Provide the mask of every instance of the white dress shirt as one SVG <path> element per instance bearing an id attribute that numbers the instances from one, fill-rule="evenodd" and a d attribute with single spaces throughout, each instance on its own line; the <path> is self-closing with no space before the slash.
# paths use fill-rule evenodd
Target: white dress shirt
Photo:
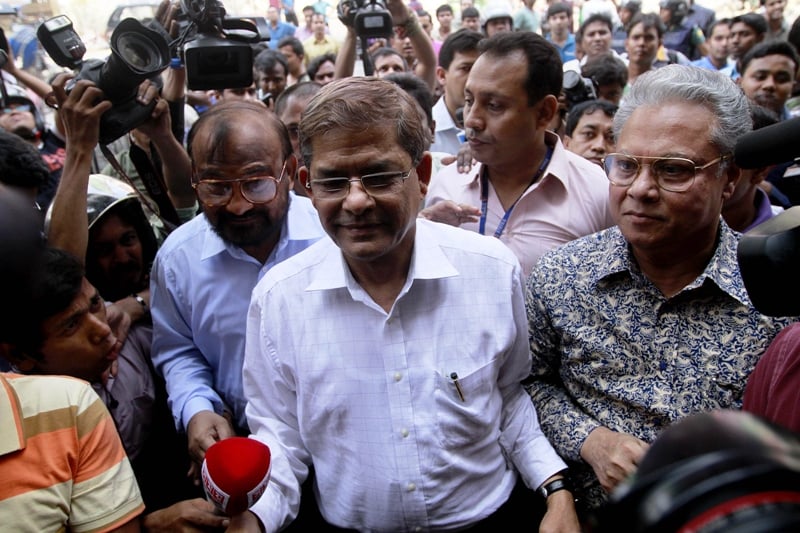
<path id="1" fill-rule="evenodd" d="M 435 122 L 435 138 L 429 150 L 433 152 L 443 152 L 452 155 L 457 155 L 461 146 L 461 141 L 458 137 L 458 133 L 463 133 L 463 131 L 457 127 L 447 108 L 444 95 L 443 94 L 432 108 L 432 118 Z"/>
<path id="2" fill-rule="evenodd" d="M 320 495 L 319 508 L 327 521 L 339 527 L 373 531 L 422 531 L 466 527 L 488 516 L 505 502 L 520 472 L 527 486 L 534 488 L 565 466 L 541 431 L 533 404 L 520 383 L 531 372 L 521 267 L 513 254 L 497 239 L 418 218 L 414 250 L 407 281 L 388 314 L 355 281 L 335 244 L 327 238 L 269 271 L 254 290 L 248 320 L 243 374 L 248 420 L 253 435 L 272 449 L 272 478 L 263 497 L 252 508 L 271 532 L 295 517 L 308 464 L 313 463 Z M 462 398 L 450 374 L 457 373 Z"/>

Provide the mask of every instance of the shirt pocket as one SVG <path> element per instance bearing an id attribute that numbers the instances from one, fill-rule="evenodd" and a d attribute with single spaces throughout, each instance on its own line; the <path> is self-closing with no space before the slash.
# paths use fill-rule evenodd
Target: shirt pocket
<path id="1" fill-rule="evenodd" d="M 459 371 L 457 380 L 451 378 L 451 373 L 443 374 L 436 372 L 435 407 L 438 433 L 442 443 L 447 449 L 453 449 L 483 441 L 499 427 L 499 418 L 501 414 L 501 399 L 497 385 L 497 370 L 493 361 L 463 375 Z"/>

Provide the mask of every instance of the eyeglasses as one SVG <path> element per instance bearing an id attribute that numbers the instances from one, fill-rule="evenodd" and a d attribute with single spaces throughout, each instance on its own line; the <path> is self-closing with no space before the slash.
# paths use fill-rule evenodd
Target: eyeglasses
<path id="1" fill-rule="evenodd" d="M 638 176 L 643 166 L 649 165 L 659 188 L 672 192 L 686 192 L 692 185 L 697 173 L 730 158 L 730 155 L 721 156 L 703 165 L 698 166 L 694 161 L 685 158 L 669 157 L 662 158 L 658 157 L 634 156 L 618 153 L 610 153 L 602 161 L 609 181 L 615 186 L 626 187 L 631 186 Z M 642 163 L 648 159 L 651 163 Z"/>
<path id="2" fill-rule="evenodd" d="M 273 200 L 277 195 L 278 187 L 285 173 L 286 163 L 285 161 L 279 178 L 271 176 L 260 176 L 230 180 L 206 179 L 191 183 L 201 203 L 208 207 L 222 207 L 227 205 L 233 197 L 234 184 L 238 186 L 244 199 L 253 204 L 265 204 Z"/>
<path id="3" fill-rule="evenodd" d="M 10 114 L 14 112 L 32 112 L 32 108 L 31 105 L 25 104 L 10 104 L 2 109 L 3 114 Z"/>
<path id="4" fill-rule="evenodd" d="M 406 172 L 398 171 L 384 172 L 364 175 L 358 178 L 336 177 L 312 180 L 306 186 L 312 190 L 315 197 L 323 199 L 341 199 L 347 196 L 352 182 L 360 182 L 366 193 L 372 197 L 391 194 L 397 191 L 402 183 L 409 177 L 414 167 Z"/>

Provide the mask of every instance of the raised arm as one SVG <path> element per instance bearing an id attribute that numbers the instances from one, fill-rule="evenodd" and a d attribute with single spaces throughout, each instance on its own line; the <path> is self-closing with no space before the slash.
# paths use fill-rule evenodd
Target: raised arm
<path id="1" fill-rule="evenodd" d="M 59 107 L 58 112 L 62 121 L 66 138 L 66 156 L 61 178 L 53 201 L 48 236 L 49 245 L 69 252 L 84 263 L 88 244 L 87 203 L 87 192 L 92 160 L 93 151 L 98 142 L 100 116 L 113 106 L 110 101 L 103 99 L 103 93 L 95 84 L 86 80 L 78 81 L 67 96 L 65 85 L 73 76 L 69 74 L 61 74 L 55 80 L 53 86 L 54 97 Z"/>
<path id="2" fill-rule="evenodd" d="M 401 0 L 388 0 L 387 9 L 392 13 L 393 23 L 398 29 L 398 37 L 402 39 L 408 37 L 417 59 L 417 64 L 414 74 L 427 83 L 432 92 L 436 86 L 436 71 L 437 61 L 431 40 L 422 29 L 414 12 Z"/>

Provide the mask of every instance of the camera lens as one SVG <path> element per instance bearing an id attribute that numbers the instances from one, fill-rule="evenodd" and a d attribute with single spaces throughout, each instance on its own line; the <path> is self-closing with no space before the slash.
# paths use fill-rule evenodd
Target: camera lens
<path id="1" fill-rule="evenodd" d="M 563 89 L 566 91 L 576 88 L 581 81 L 581 75 L 573 70 L 569 69 L 563 72 L 563 83 L 562 81 Z"/>
<path id="2" fill-rule="evenodd" d="M 123 60 L 130 66 L 142 70 L 148 71 L 158 67 L 161 62 L 161 55 L 158 49 L 147 36 L 135 33 L 129 32 L 119 36 L 117 43 L 117 51 Z"/>

